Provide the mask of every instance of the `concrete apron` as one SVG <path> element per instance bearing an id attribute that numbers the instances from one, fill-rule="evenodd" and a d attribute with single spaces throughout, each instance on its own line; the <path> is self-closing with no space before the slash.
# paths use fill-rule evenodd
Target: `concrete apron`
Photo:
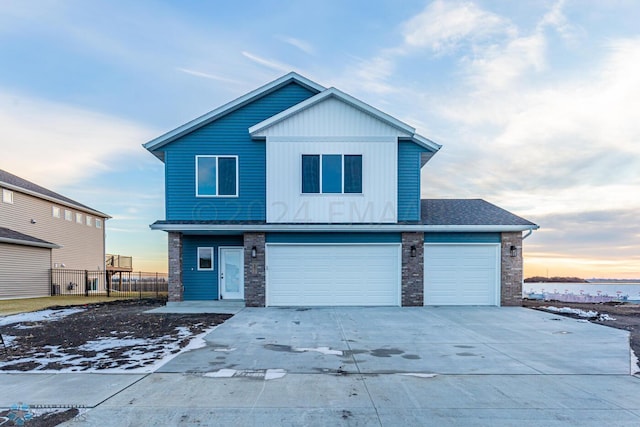
<path id="1" fill-rule="evenodd" d="M 425 308 L 381 308 L 245 309 L 208 335 L 206 347 L 179 355 L 155 373 L 144 377 L 124 375 L 132 380 L 110 386 L 92 384 L 102 390 L 110 389 L 110 396 L 68 425 L 221 425 L 400 425 L 432 424 L 437 425 L 597 425 L 614 420 L 616 425 L 638 425 L 640 421 L 640 379 L 629 375 L 631 364 L 627 332 L 523 308 L 433 307 Z M 67 390 L 60 383 L 51 402 L 58 402 Z M 8 396 L 0 388 L 0 402 L 4 407 Z M 47 388 L 40 384 L 21 389 L 23 394 L 33 387 Z M 3 385 L 8 376 L 0 375 Z"/>

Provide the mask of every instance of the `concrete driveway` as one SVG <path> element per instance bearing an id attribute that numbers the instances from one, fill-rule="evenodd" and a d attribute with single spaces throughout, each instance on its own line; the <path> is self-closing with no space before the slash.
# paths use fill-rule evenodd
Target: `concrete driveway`
<path id="1" fill-rule="evenodd" d="M 180 355 L 147 377 L 133 376 L 127 385 L 111 389 L 111 395 L 68 425 L 376 425 L 490 425 L 494 426 L 533 425 L 640 425 L 640 378 L 630 375 L 631 361 L 627 332 L 523 308 L 467 307 L 428 307 L 424 308 L 379 308 L 245 309 L 206 336 L 207 346 Z"/>

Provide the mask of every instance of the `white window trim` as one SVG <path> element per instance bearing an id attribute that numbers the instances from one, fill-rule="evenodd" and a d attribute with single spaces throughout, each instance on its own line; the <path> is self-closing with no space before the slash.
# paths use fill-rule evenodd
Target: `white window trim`
<path id="1" fill-rule="evenodd" d="M 87 226 L 92 226 L 92 217 L 87 215 L 85 217 L 85 222 Z"/>
<path id="2" fill-rule="evenodd" d="M 10 204 L 14 204 L 14 195 L 13 191 L 6 189 L 2 189 L 2 201 L 5 203 Z"/>
<path id="3" fill-rule="evenodd" d="M 304 196 L 316 196 L 323 195 L 334 196 L 338 195 L 345 196 L 359 196 L 364 195 L 364 184 L 362 183 L 362 191 L 359 193 L 344 193 L 345 179 L 345 167 L 344 156 L 360 156 L 362 160 L 361 180 L 363 180 L 364 170 L 364 157 L 362 154 L 338 153 L 315 153 L 317 154 L 302 153 L 300 157 L 300 174 L 299 172 L 300 180 L 300 194 Z M 341 189 L 341 193 L 325 193 L 322 188 L 323 166 L 322 157 L 326 155 L 337 155 L 341 156 L 341 164 L 342 172 Z M 305 156 L 320 156 L 319 165 L 319 193 L 305 193 L 302 191 L 303 185 L 302 178 L 303 174 L 302 157 Z"/>
<path id="4" fill-rule="evenodd" d="M 56 206 L 52 206 L 52 216 L 55 218 L 60 218 L 61 216 L 61 211 L 60 207 Z"/>
<path id="5" fill-rule="evenodd" d="M 73 220 L 73 212 L 69 210 L 65 209 L 65 213 L 64 218 L 67 222 L 68 221 L 72 222 Z"/>
<path id="6" fill-rule="evenodd" d="M 83 224 L 82 215 L 81 213 L 75 213 L 75 222 L 79 224 Z"/>
<path id="7" fill-rule="evenodd" d="M 95 219 L 95 224 L 96 228 L 97 228 L 101 229 L 102 227 L 102 220 L 98 218 Z"/>
<path id="8" fill-rule="evenodd" d="M 239 161 L 237 155 L 195 155 L 195 191 L 196 197 L 205 198 L 235 198 L 239 197 Z M 198 190 L 199 186 L 198 179 L 198 162 L 199 158 L 216 158 L 216 195 L 203 195 L 199 194 Z M 219 175 L 218 160 L 220 157 L 225 158 L 234 158 L 236 162 L 236 186 L 234 195 L 219 195 L 218 187 L 219 183 Z"/>
<path id="9" fill-rule="evenodd" d="M 197 266 L 197 270 L 200 271 L 214 271 L 215 269 L 215 260 L 213 247 L 197 247 L 197 260 L 196 258 Z M 201 249 L 205 249 L 210 251 L 211 257 L 211 267 L 209 268 L 201 268 L 200 265 L 200 251 Z"/>

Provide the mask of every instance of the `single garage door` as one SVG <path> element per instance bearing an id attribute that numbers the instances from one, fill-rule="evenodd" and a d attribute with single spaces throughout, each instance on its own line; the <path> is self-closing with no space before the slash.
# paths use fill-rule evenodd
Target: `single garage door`
<path id="1" fill-rule="evenodd" d="M 334 245 L 284 244 L 280 245 L 270 244 L 266 248 L 267 263 L 266 304 L 271 306 L 400 306 L 400 245 L 395 244 L 383 245 Z"/>
<path id="2" fill-rule="evenodd" d="M 424 305 L 499 305 L 499 244 L 425 244 L 424 260 Z"/>

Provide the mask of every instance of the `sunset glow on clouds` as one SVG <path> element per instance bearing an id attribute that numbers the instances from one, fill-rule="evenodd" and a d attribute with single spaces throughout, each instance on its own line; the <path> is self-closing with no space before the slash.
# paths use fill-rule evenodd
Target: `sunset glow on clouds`
<path id="1" fill-rule="evenodd" d="M 166 235 L 148 230 L 148 224 L 163 217 L 163 165 L 139 145 L 293 69 L 325 86 L 334 86 L 416 127 L 418 132 L 445 146 L 423 169 L 423 197 L 484 198 L 542 226 L 525 240 L 525 275 L 640 278 L 640 119 L 640 4 L 634 0 L 500 1 L 408 1 L 352 2 L 330 1 L 169 3 L 149 1 L 39 1 L 35 2 L 7 1 L 0 16 L 0 51 L 5 65 L 0 68 L 0 167 L 113 215 L 107 224 L 107 251 L 134 256 L 134 268 L 153 271 L 166 269 Z"/>

